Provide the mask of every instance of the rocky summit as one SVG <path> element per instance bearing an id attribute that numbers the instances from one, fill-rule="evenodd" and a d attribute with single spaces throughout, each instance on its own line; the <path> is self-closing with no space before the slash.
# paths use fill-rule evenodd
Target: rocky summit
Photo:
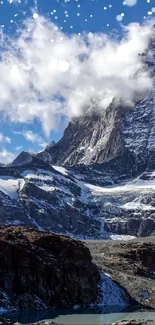
<path id="1" fill-rule="evenodd" d="M 96 302 L 99 294 L 100 273 L 96 265 L 92 263 L 92 258 L 88 249 L 80 242 L 66 237 L 53 234 L 46 232 L 41 232 L 20 227 L 0 227 L 0 310 L 17 310 L 32 311 L 43 310 L 52 307 L 72 307 L 75 305 L 87 306 Z"/>

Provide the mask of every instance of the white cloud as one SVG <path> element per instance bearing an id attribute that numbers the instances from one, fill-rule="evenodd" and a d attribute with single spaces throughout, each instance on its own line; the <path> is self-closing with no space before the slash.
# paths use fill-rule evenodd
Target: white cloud
<path id="1" fill-rule="evenodd" d="M 15 3 L 16 4 L 21 3 L 21 0 L 8 0 L 8 1 L 10 4 Z"/>
<path id="2" fill-rule="evenodd" d="M 47 145 L 47 144 L 42 137 L 37 134 L 36 134 L 30 130 L 25 130 L 27 131 L 19 132 L 15 132 L 17 133 L 23 136 L 24 136 L 24 138 L 28 141 L 32 143 L 36 143 L 37 144 L 41 147 L 45 148 Z"/>
<path id="3" fill-rule="evenodd" d="M 5 149 L 4 149 L 0 151 L 0 163 L 5 164 L 7 164 L 11 162 L 15 159 L 16 155 L 14 153 L 10 152 Z"/>
<path id="4" fill-rule="evenodd" d="M 14 149 L 17 151 L 21 151 L 23 148 L 23 146 L 18 146 Z"/>
<path id="5" fill-rule="evenodd" d="M 123 3 L 123 4 L 131 7 L 136 5 L 138 1 L 139 0 L 125 0 Z"/>
<path id="6" fill-rule="evenodd" d="M 15 38 L 4 35 L 1 40 L 3 49 L 0 54 L 1 58 L 0 63 L 0 111 L 7 117 L 16 122 L 26 123 L 32 121 L 37 118 L 42 124 L 44 130 L 48 135 L 52 128 L 55 128 L 57 123 L 62 115 L 70 118 L 84 113 L 88 104 L 90 111 L 94 105 L 99 109 L 105 109 L 114 97 L 120 97 L 128 103 L 132 103 L 135 98 L 139 99 L 147 93 L 151 87 L 151 80 L 149 74 L 146 70 L 140 56 L 137 54 L 144 52 L 148 45 L 152 33 L 151 24 L 141 26 L 137 23 L 131 24 L 127 27 L 123 27 L 125 35 L 123 39 L 119 41 L 110 39 L 107 35 L 101 33 L 99 34 L 86 33 L 80 36 L 76 35 L 68 35 L 59 31 L 57 26 L 48 21 L 43 17 L 38 17 L 38 19 L 27 20 L 19 35 Z"/>
<path id="7" fill-rule="evenodd" d="M 0 143 L 11 143 L 11 141 L 10 137 L 6 136 L 4 136 L 0 131 Z"/>

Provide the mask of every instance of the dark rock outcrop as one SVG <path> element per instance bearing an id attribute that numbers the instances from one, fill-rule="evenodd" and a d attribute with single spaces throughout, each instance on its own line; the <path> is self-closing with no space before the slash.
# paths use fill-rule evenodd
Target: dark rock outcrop
<path id="1" fill-rule="evenodd" d="M 82 243 L 67 237 L 57 235 L 46 232 L 41 232 L 20 227 L 2 227 L 0 230 L 0 286 L 1 290 L 0 299 L 0 307 L 5 308 L 9 307 L 24 310 L 40 310 L 49 307 L 71 307 L 75 305 L 88 305 L 95 302 L 98 294 L 98 285 L 100 278 L 99 269 L 92 263 L 92 259 L 89 251 Z"/>

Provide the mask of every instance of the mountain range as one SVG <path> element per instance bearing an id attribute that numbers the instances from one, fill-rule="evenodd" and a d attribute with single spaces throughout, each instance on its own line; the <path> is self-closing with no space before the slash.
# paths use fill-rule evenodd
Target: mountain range
<path id="1" fill-rule="evenodd" d="M 104 110 L 100 111 L 94 106 L 92 112 L 81 117 L 72 119 L 67 127 L 61 140 L 56 143 L 52 141 L 43 151 L 37 154 L 22 152 L 11 164 L 0 167 L 0 223 L 10 225 L 24 225 L 34 227 L 41 230 L 48 230 L 58 233 L 66 234 L 80 238 L 101 238 L 125 236 L 147 236 L 155 233 L 155 40 L 151 44 L 152 55 L 143 54 L 147 67 L 152 75 L 153 85 L 150 95 L 137 102 L 132 108 L 125 105 L 121 100 L 114 98 L 110 105 Z"/>

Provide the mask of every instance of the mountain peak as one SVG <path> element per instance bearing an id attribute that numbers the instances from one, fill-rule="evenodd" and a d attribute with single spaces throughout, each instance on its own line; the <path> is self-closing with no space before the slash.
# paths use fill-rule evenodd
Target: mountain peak
<path id="1" fill-rule="evenodd" d="M 46 147 L 45 150 L 47 150 L 53 147 L 56 143 L 53 139 Z"/>
<path id="2" fill-rule="evenodd" d="M 15 158 L 15 160 L 10 164 L 8 165 L 13 166 L 21 166 L 31 162 L 32 160 L 35 155 L 35 154 L 29 152 L 23 151 Z"/>

